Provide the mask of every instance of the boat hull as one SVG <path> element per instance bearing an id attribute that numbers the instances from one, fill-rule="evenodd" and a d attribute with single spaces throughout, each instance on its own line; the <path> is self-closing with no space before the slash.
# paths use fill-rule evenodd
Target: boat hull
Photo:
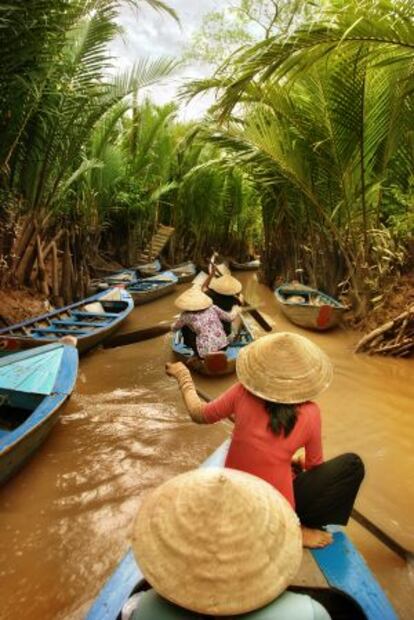
<path id="1" fill-rule="evenodd" d="M 231 268 L 238 271 L 255 271 L 259 269 L 261 265 L 260 261 L 258 260 L 249 261 L 245 263 L 240 263 L 236 261 L 232 260 L 231 259 L 230 264 Z"/>
<path id="2" fill-rule="evenodd" d="M 196 275 L 197 271 L 195 265 L 191 262 L 186 262 L 188 263 L 183 263 L 171 269 L 171 272 L 175 274 L 178 279 L 178 283 L 182 284 L 183 283 L 187 283 L 192 281 Z"/>
<path id="3" fill-rule="evenodd" d="M 102 299 L 109 295 L 111 291 L 103 291 L 88 298 L 46 314 L 0 330 L 0 356 L 35 346 L 56 343 L 62 336 L 70 334 L 77 338 L 77 347 L 80 354 L 84 353 L 103 342 L 119 329 L 134 307 L 134 303 L 130 295 L 122 289 L 115 289 L 119 292 L 120 300 Z M 76 318 L 76 313 L 84 306 L 96 302 L 102 302 L 107 310 L 99 317 L 102 327 L 97 324 L 90 328 L 81 324 L 86 322 Z M 57 327 L 49 336 L 47 331 L 52 323 L 63 317 L 68 322 L 67 329 Z M 94 318 L 92 314 L 86 320 Z"/>
<path id="4" fill-rule="evenodd" d="M 397 616 L 387 598 L 362 557 L 343 531 L 333 531 L 334 542 L 326 548 L 312 552 L 316 565 L 315 570 L 319 569 L 327 583 L 325 587 L 314 587 L 304 588 L 297 585 L 288 589 L 309 594 L 324 605 L 333 620 L 348 618 L 355 620 L 397 620 Z M 85 620 L 119 620 L 122 608 L 134 592 L 148 589 L 148 584 L 144 579 L 142 572 L 136 561 L 131 548 L 120 562 L 114 572 L 99 593 Z M 230 442 L 226 440 L 200 467 L 223 467 Z"/>
<path id="5" fill-rule="evenodd" d="M 325 331 L 331 329 L 340 323 L 347 308 L 339 303 L 333 298 L 317 290 L 303 285 L 297 286 L 285 286 L 277 287 L 274 293 L 277 305 L 283 314 L 293 323 L 301 327 L 318 331 Z M 299 296 L 302 294 L 312 294 L 317 295 L 325 302 L 320 305 L 313 305 L 309 303 L 294 303 L 288 301 L 289 296 Z"/>
<path id="6" fill-rule="evenodd" d="M 136 306 L 142 305 L 148 303 L 171 293 L 175 291 L 178 280 L 177 276 L 170 271 L 162 272 L 152 277 L 139 280 L 126 288 L 127 291 L 131 296 Z"/>
<path id="7" fill-rule="evenodd" d="M 75 347 L 65 346 L 61 362 L 52 393 L 44 398 L 28 417 L 24 423 L 6 435 L 0 436 L 0 484 L 4 484 L 16 473 L 21 469 L 43 443 L 58 420 L 62 406 L 71 394 L 76 381 L 78 366 L 78 353 Z"/>
<path id="8" fill-rule="evenodd" d="M 241 330 L 239 337 L 223 351 L 212 353 L 202 358 L 194 357 L 192 349 L 186 347 L 183 341 L 181 330 L 177 331 L 172 338 L 172 348 L 174 355 L 190 369 L 207 376 L 220 376 L 232 374 L 235 370 L 237 357 L 240 350 L 249 343 L 253 341 L 253 337 L 246 325 Z"/>

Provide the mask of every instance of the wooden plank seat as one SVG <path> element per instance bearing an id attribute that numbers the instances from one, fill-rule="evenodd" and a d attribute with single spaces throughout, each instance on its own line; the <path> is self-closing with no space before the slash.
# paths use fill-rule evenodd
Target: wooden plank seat
<path id="1" fill-rule="evenodd" d="M 32 334 L 48 334 L 48 333 L 52 334 L 75 335 L 85 335 L 90 332 L 83 330 L 66 329 L 66 328 L 53 327 L 37 328 L 39 327 L 32 329 Z"/>
<path id="2" fill-rule="evenodd" d="M 110 318 L 117 318 L 119 317 L 119 313 L 112 313 L 108 312 L 100 313 L 93 313 L 85 311 L 73 311 L 72 313 L 74 317 L 75 316 L 83 318 L 87 317 L 94 318 L 103 318 L 101 319 Z"/>
<path id="3" fill-rule="evenodd" d="M 66 326 L 64 325 L 70 326 L 70 325 L 82 327 L 93 327 L 100 328 L 109 325 L 112 321 L 92 322 L 85 321 L 69 320 L 53 320 L 51 324 L 58 326 Z"/>

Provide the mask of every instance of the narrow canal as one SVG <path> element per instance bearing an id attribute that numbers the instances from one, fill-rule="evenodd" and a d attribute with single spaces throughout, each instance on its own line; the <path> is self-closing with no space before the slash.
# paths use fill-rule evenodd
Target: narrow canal
<path id="1" fill-rule="evenodd" d="M 82 359 L 76 390 L 48 440 L 25 468 L 0 490 L 0 618 L 26 620 L 81 620 L 98 590 L 128 547 L 132 525 L 142 494 L 173 475 L 197 466 L 230 433 L 230 425 L 223 423 L 210 427 L 200 427 L 189 421 L 173 380 L 164 375 L 164 365 L 172 356 L 167 335 L 145 342 L 115 349 L 93 351 Z M 365 461 L 367 474 L 357 505 L 358 510 L 410 551 L 414 552 L 414 362 L 352 355 L 356 335 L 337 330 L 326 334 L 305 333 L 332 357 L 335 365 L 335 379 L 331 387 L 319 400 L 323 413 L 325 454 L 329 457 L 344 451 L 357 451 Z M 403 620 L 412 618 L 414 575 L 407 564 L 353 521 L 348 531 L 387 592 Z M 274 321 L 277 328 L 304 332 L 288 323 L 278 313 L 270 291 L 257 283 L 254 275 L 238 274 L 245 284 L 247 297 L 251 303 L 264 303 L 263 309 Z M 176 315 L 173 295 L 136 310 L 123 331 L 150 325 Z M 218 380 L 197 377 L 198 386 L 214 397 L 235 380 L 235 376 Z"/>

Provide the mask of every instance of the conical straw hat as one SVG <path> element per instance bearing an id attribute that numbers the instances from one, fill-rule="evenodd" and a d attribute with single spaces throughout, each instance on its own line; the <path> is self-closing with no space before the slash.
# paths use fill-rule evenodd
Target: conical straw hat
<path id="1" fill-rule="evenodd" d="M 227 295 L 235 295 L 240 293 L 242 289 L 242 285 L 237 279 L 232 276 L 227 274 L 217 278 L 213 278 L 209 284 L 209 288 L 216 292 L 220 294 Z"/>
<path id="2" fill-rule="evenodd" d="M 266 400 L 289 404 L 304 402 L 313 398 L 328 387 L 332 379 L 332 365 L 330 359 L 321 349 L 306 338 L 299 335 L 287 332 L 281 332 L 263 337 L 240 350 L 236 363 L 236 371 L 239 380 L 248 391 Z"/>
<path id="3" fill-rule="evenodd" d="M 136 520 L 132 547 L 144 576 L 158 593 L 170 601 L 185 608 L 202 614 L 219 615 L 239 614 L 259 608 L 273 600 L 290 584 L 299 569 L 302 553 L 302 540 L 298 518 L 285 498 L 268 483 L 252 475 L 236 470 L 220 468 L 205 468 L 182 474 L 164 483 L 144 500 Z"/>
<path id="4" fill-rule="evenodd" d="M 175 301 L 175 305 L 180 309 L 186 311 L 197 311 L 206 309 L 212 305 L 213 303 L 212 299 L 204 293 L 203 293 L 199 287 L 191 287 L 179 296 Z"/>

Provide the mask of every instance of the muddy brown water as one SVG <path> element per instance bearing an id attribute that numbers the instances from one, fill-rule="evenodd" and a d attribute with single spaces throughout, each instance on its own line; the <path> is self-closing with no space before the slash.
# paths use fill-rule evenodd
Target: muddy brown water
<path id="1" fill-rule="evenodd" d="M 189 421 L 173 380 L 163 374 L 164 363 L 172 357 L 168 335 L 145 342 L 115 349 L 93 351 L 82 359 L 76 389 L 48 440 L 22 471 L 0 490 L 0 620 L 81 620 L 100 588 L 128 547 L 135 515 L 143 494 L 174 475 L 197 466 L 231 431 L 227 423 L 202 428 Z M 358 509 L 408 549 L 414 552 L 414 362 L 357 356 L 351 353 L 356 337 L 339 329 L 323 335 L 297 329 L 279 315 L 270 291 L 258 284 L 253 274 L 237 274 L 246 284 L 246 295 L 251 303 L 264 303 L 263 310 L 275 321 L 276 327 L 304 333 L 327 351 L 335 363 L 335 377 L 332 387 L 318 399 L 322 408 L 325 453 L 327 457 L 346 451 L 357 451 L 365 461 L 367 473 L 358 501 Z M 351 522 L 348 531 L 393 602 L 402 619 L 412 618 L 414 577 L 408 565 L 355 522 Z M 136 310 L 123 331 L 153 324 L 176 315 L 173 295 Z M 211 379 L 197 377 L 197 385 L 214 397 L 231 384 L 236 378 Z"/>

